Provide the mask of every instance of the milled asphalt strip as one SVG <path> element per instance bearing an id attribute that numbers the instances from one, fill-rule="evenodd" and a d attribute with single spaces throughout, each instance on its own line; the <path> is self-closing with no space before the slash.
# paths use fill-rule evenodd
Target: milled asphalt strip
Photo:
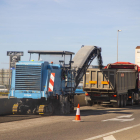
<path id="1" fill-rule="evenodd" d="M 121 132 L 127 130 L 140 126 L 140 124 L 136 124 L 138 125 L 134 125 L 130 127 L 128 127 L 114 131 L 107 133 L 96 136 L 90 138 L 84 139 L 87 140 L 92 140 L 104 137 L 110 135 Z"/>

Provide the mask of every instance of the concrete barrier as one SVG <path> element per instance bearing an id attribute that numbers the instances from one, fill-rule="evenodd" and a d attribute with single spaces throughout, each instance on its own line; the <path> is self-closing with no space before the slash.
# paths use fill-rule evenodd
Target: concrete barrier
<path id="1" fill-rule="evenodd" d="M 0 99 L 0 115 L 11 114 L 12 114 L 12 108 L 13 104 L 17 103 L 18 101 L 18 99 L 16 98 L 12 98 L 8 99 L 8 97 L 1 96 Z"/>

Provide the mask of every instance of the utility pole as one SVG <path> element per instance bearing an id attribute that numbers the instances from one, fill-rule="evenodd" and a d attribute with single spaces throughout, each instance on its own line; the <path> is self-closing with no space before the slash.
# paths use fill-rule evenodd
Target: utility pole
<path id="1" fill-rule="evenodd" d="M 122 31 L 123 30 L 117 30 L 117 63 L 118 61 L 118 33 Z"/>

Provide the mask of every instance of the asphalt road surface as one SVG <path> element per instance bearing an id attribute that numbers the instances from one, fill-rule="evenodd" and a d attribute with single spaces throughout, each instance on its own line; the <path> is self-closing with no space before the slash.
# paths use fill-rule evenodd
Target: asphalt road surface
<path id="1" fill-rule="evenodd" d="M 29 115 L 21 115 L 23 116 L 16 115 L 12 115 L 0 116 L 0 140 L 17 140 L 15 139 L 22 140 L 26 139 L 29 140 L 95 140 L 140 140 L 140 105 L 131 107 L 132 106 L 128 106 L 125 108 L 120 108 L 104 107 L 96 105 L 91 107 L 84 106 L 80 108 L 81 118 L 82 122 L 74 122 L 76 112 L 76 108 L 75 107 L 75 112 L 69 115 L 57 116 L 44 116 L 44 117 Z"/>

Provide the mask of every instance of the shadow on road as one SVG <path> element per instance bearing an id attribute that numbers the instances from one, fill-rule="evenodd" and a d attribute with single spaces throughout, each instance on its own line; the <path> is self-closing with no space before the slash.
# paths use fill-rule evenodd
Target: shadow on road
<path id="1" fill-rule="evenodd" d="M 84 106 L 80 107 L 80 112 L 81 116 L 99 115 L 108 114 L 114 113 L 115 114 L 121 114 L 123 115 L 128 114 L 132 114 L 132 110 L 136 109 L 140 109 L 140 106 L 139 105 L 129 106 L 128 106 L 124 108 L 114 108 L 107 105 L 106 106 L 98 105 L 94 105 L 92 106 Z M 31 115 L 2 115 L 4 116 L 0 116 L 0 123 L 9 122 L 23 120 L 36 118 L 45 117 L 52 117 L 50 116 Z M 55 116 L 74 116 L 76 115 L 76 111 L 77 109 L 75 106 L 75 110 L 72 113 L 64 115 L 52 115 Z"/>
<path id="2" fill-rule="evenodd" d="M 140 109 L 140 106 L 138 105 L 131 106 L 127 106 L 124 108 L 114 108 L 109 106 L 111 105 L 104 105 L 106 106 L 98 105 L 94 105 L 92 106 L 88 106 L 90 107 L 85 106 L 80 108 L 80 112 L 81 116 L 97 115 L 110 114 L 110 113 L 119 114 L 125 115 L 126 114 L 132 114 L 132 111 L 130 110 L 139 109 Z M 75 116 L 76 111 L 76 107 L 75 109 L 75 113 L 73 113 L 66 116 Z"/>
<path id="3" fill-rule="evenodd" d="M 1 116 L 0 117 L 0 123 L 9 122 L 22 120 L 29 119 L 38 118 L 42 116 L 38 115 L 3 115 Z"/>

